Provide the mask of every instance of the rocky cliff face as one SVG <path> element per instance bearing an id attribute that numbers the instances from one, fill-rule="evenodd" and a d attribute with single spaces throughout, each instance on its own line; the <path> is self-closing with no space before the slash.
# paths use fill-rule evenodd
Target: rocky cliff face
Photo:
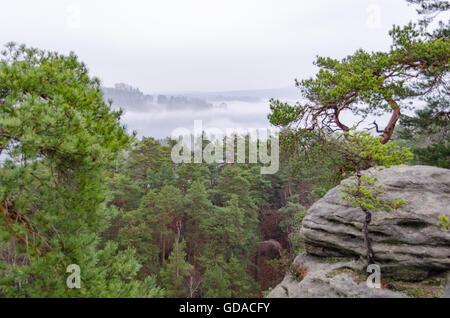
<path id="1" fill-rule="evenodd" d="M 383 192 L 380 196 L 381 202 L 404 198 L 407 204 L 391 211 L 373 212 L 372 221 L 369 227 L 376 262 L 381 268 L 381 277 L 405 281 L 420 281 L 450 271 L 450 231 L 438 225 L 438 217 L 443 214 L 450 218 L 450 170 L 426 166 L 408 166 L 403 165 L 381 170 L 373 168 L 363 173 L 378 178 L 378 184 L 382 186 Z M 313 264 L 320 264 L 321 258 L 344 257 L 363 260 L 366 254 L 362 230 L 364 214 L 360 208 L 356 208 L 341 198 L 344 183 L 354 182 L 347 178 L 338 186 L 331 190 L 311 207 L 303 221 L 301 233 L 309 259 L 308 263 L 309 272 L 304 279 L 308 280 L 308 275 L 316 271 Z M 321 267 L 326 272 L 349 268 L 347 263 L 338 265 Z M 290 293 L 302 297 L 308 297 L 308 293 L 304 288 Z M 352 271 L 363 272 L 364 266 L 350 265 Z M 352 297 L 351 293 L 346 293 L 341 291 L 341 295 Z M 327 273 L 320 273 L 326 279 Z M 367 297 L 375 294 L 368 292 Z M 321 286 L 326 289 L 329 284 Z M 328 297 L 334 297 L 330 293 Z"/>
<path id="2" fill-rule="evenodd" d="M 365 266 L 363 261 L 347 260 L 338 261 L 334 259 L 301 254 L 294 260 L 294 265 L 281 283 L 272 290 L 268 297 L 271 298 L 404 298 L 408 297 L 406 294 L 385 289 L 371 288 L 367 288 L 365 276 L 361 274 Z"/>

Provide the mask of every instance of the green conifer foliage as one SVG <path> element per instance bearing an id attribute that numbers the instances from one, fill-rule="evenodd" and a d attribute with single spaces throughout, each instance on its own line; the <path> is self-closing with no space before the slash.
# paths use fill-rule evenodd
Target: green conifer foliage
<path id="1" fill-rule="evenodd" d="M 154 296 L 160 294 L 151 277 L 144 281 L 131 281 L 140 267 L 131 250 L 117 251 L 117 245 L 109 244 L 103 249 L 98 249 L 99 232 L 106 228 L 116 211 L 106 206 L 107 189 L 105 179 L 105 169 L 132 140 L 119 121 L 121 111 L 113 111 L 104 103 L 99 80 L 89 76 L 86 66 L 72 53 L 67 56 L 8 43 L 0 63 L 0 153 L 7 159 L 0 169 L 0 230 L 2 243 L 14 246 L 14 260 L 0 261 L 0 295 L 25 297 L 98 296 Z M 67 275 L 66 269 L 69 264 L 78 264 L 81 270 L 81 289 L 69 289 L 66 284 Z"/>

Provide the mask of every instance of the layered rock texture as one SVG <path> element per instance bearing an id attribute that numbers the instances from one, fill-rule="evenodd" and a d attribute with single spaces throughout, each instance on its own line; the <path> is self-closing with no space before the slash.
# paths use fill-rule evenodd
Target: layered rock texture
<path id="1" fill-rule="evenodd" d="M 394 292 L 390 290 L 367 287 L 365 276 L 357 273 L 361 273 L 365 264 L 361 261 L 349 260 L 337 261 L 332 259 L 302 254 L 295 259 L 293 266 L 282 282 L 269 293 L 268 298 L 404 298 L 409 297 L 405 294 L 400 292 Z M 304 277 L 298 277 L 303 273 Z M 297 275 L 294 271 L 298 271 Z"/>
<path id="2" fill-rule="evenodd" d="M 401 165 L 380 170 L 373 168 L 366 170 L 363 174 L 378 178 L 378 185 L 382 186 L 383 193 L 378 196 L 382 202 L 390 202 L 394 199 L 404 199 L 408 203 L 390 211 L 373 212 L 369 231 L 375 255 L 375 261 L 381 268 L 382 277 L 406 281 L 420 281 L 434 275 L 450 271 L 450 231 L 438 225 L 440 214 L 450 219 L 450 170 L 426 166 L 411 166 Z M 362 230 L 364 215 L 363 211 L 342 198 L 344 183 L 355 182 L 351 179 L 347 179 L 330 191 L 310 208 L 302 224 L 301 234 L 308 255 L 319 257 L 347 257 L 364 260 L 366 252 Z M 306 296 L 302 291 L 297 295 Z"/>

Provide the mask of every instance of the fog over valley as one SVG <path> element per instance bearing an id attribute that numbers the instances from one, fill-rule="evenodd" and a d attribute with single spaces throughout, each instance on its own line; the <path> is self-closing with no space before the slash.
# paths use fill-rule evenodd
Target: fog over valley
<path id="1" fill-rule="evenodd" d="M 138 89 L 126 84 L 116 84 L 113 88 L 103 87 L 106 101 L 110 98 L 113 102 L 112 106 L 116 109 L 121 108 L 125 111 L 121 120 L 127 127 L 129 131 L 136 131 L 139 136 L 151 136 L 157 138 L 164 138 L 171 135 L 174 129 L 182 127 L 192 130 L 195 120 L 201 120 L 204 128 L 218 128 L 224 131 L 228 128 L 266 128 L 271 127 L 267 118 L 270 110 L 270 98 L 276 98 L 288 102 L 295 103 L 294 97 L 300 93 L 297 88 L 239 91 L 215 92 L 192 92 L 149 94 L 145 94 Z"/>
<path id="2" fill-rule="evenodd" d="M 212 128 L 218 128 L 225 132 L 227 128 L 243 129 L 260 128 L 267 128 L 271 127 L 267 117 L 270 112 L 270 99 L 276 99 L 294 105 L 301 101 L 300 89 L 293 87 L 270 89 L 213 92 L 180 92 L 147 94 L 138 89 L 122 82 L 111 87 L 103 87 L 104 96 L 106 101 L 111 100 L 113 109 L 121 108 L 124 112 L 121 118 L 122 123 L 126 125 L 129 132 L 136 131 L 139 137 L 145 136 L 160 139 L 170 136 L 176 128 L 185 128 L 193 131 L 194 121 L 201 120 L 203 129 Z M 389 113 L 379 117 L 370 116 L 362 122 L 360 128 L 367 128 L 375 120 L 379 123 L 383 124 L 389 120 Z M 361 121 L 361 117 L 355 116 L 351 111 L 344 111 L 342 115 L 343 121 Z"/>

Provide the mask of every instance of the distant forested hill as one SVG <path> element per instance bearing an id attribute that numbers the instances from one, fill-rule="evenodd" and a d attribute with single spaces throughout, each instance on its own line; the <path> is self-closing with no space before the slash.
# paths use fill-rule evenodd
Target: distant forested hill
<path id="1" fill-rule="evenodd" d="M 114 107 L 132 111 L 142 111 L 144 112 L 152 110 L 165 109 L 169 110 L 186 109 L 186 108 L 193 109 L 207 109 L 212 108 L 212 104 L 200 98 L 177 95 L 172 96 L 160 94 L 156 95 L 149 95 L 145 94 L 137 88 L 135 88 L 127 84 L 121 83 L 114 85 L 114 87 L 103 87 L 102 90 L 103 91 L 105 100 L 112 100 Z"/>
<path id="2" fill-rule="evenodd" d="M 197 110 L 208 109 L 212 108 L 214 102 L 221 101 L 238 101 L 254 103 L 272 98 L 287 99 L 297 99 L 299 96 L 299 90 L 293 87 L 291 88 L 267 89 L 230 91 L 206 92 L 178 92 L 167 94 L 157 94 L 151 95 L 145 94 L 137 88 L 135 88 L 127 84 L 121 83 L 113 85 L 115 87 L 103 87 L 102 90 L 106 100 L 111 99 L 115 108 L 121 107 L 125 110 L 134 111 L 142 111 L 161 110 L 165 109 L 170 110 L 193 109 Z"/>

